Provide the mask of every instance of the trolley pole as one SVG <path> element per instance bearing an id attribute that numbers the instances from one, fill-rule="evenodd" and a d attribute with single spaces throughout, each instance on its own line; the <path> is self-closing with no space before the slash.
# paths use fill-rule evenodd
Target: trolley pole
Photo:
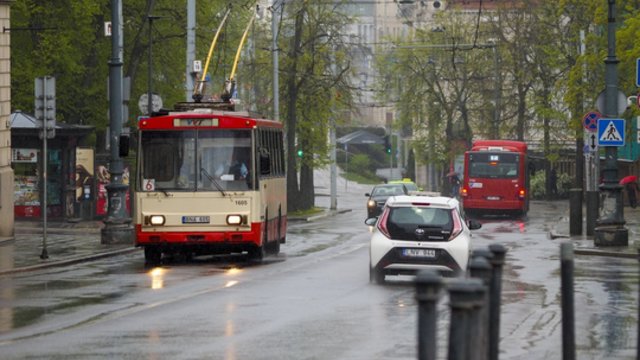
<path id="1" fill-rule="evenodd" d="M 121 0 L 111 0 L 112 10 L 112 57 L 109 62 L 110 140 L 110 159 L 109 168 L 111 175 L 111 182 L 106 187 L 107 191 L 108 205 L 107 217 L 104 221 L 105 225 L 101 232 L 101 243 L 105 244 L 124 243 L 133 243 L 133 228 L 131 224 L 131 219 L 126 212 L 126 193 L 128 186 L 123 184 L 122 177 L 124 171 L 123 162 L 120 156 L 120 137 L 122 132 L 123 116 L 123 85 L 122 56 L 123 52 L 122 35 L 122 5 Z"/>
<path id="2" fill-rule="evenodd" d="M 618 183 L 617 155 L 617 148 L 613 146 L 605 146 L 605 162 L 603 172 L 605 184 L 600 187 L 602 191 L 606 193 L 603 209 L 596 223 L 594 242 L 596 246 L 628 246 L 628 229 L 624 227 L 625 222 L 623 213 L 622 188 Z M 616 18 L 615 0 L 608 0 L 608 54 L 605 60 L 605 117 L 614 118 L 619 115 L 618 102 L 618 92 L 617 65 L 619 61 L 615 55 L 616 29 Z"/>

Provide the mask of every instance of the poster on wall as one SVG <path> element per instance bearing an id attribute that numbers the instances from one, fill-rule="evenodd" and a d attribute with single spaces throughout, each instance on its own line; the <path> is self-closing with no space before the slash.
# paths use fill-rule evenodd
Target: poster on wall
<path id="1" fill-rule="evenodd" d="M 37 163 L 38 159 L 39 151 L 38 149 L 18 148 L 14 148 L 16 149 L 12 149 L 12 163 Z"/>
<path id="2" fill-rule="evenodd" d="M 39 174 L 38 167 L 39 150 L 28 148 L 14 148 L 12 151 L 12 166 L 14 169 L 14 213 L 16 217 L 40 217 L 40 212 Z"/>
<path id="3" fill-rule="evenodd" d="M 76 148 L 76 170 L 75 174 L 76 180 L 76 200 L 78 202 L 91 200 L 93 190 L 94 168 L 94 150 L 89 148 Z"/>
<path id="4" fill-rule="evenodd" d="M 96 215 L 106 215 L 108 211 L 107 191 L 106 186 L 110 183 L 111 175 L 108 169 L 105 165 L 98 165 L 96 171 L 97 188 L 96 211 Z M 129 186 L 129 166 L 125 165 L 123 170 L 122 179 L 122 184 Z M 126 205 L 127 214 L 130 214 L 130 191 L 127 189 L 125 201 Z"/>

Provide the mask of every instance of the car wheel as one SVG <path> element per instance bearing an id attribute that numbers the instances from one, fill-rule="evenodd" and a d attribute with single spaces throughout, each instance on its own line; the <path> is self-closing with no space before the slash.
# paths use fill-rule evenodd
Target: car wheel
<path id="1" fill-rule="evenodd" d="M 372 267 L 370 267 L 370 282 L 374 282 L 377 284 L 384 284 L 385 282 L 385 275 L 383 271 Z"/>

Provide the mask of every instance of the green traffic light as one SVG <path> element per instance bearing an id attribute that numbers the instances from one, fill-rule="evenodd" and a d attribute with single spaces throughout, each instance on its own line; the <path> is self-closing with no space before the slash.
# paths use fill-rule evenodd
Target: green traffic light
<path id="1" fill-rule="evenodd" d="M 303 156 L 303 152 L 302 150 L 298 150 L 297 153 L 298 157 L 302 157 Z"/>

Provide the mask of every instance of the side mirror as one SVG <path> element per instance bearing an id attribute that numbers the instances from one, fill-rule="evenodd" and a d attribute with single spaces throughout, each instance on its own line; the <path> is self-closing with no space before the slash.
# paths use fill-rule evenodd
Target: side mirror
<path id="1" fill-rule="evenodd" d="M 129 134 L 121 134 L 119 140 L 119 157 L 127 157 L 129 153 L 130 143 L 130 138 Z"/>
<path id="2" fill-rule="evenodd" d="M 471 230 L 476 230 L 481 228 L 482 226 L 483 225 L 479 222 L 475 220 L 469 220 L 468 223 L 468 228 Z"/>
<path id="3" fill-rule="evenodd" d="M 370 193 L 365 193 L 365 197 L 370 197 Z"/>
<path id="4" fill-rule="evenodd" d="M 365 224 L 371 226 L 375 226 L 375 225 L 377 222 L 378 218 L 376 217 L 371 217 L 373 218 L 368 218 L 365 220 Z"/>

